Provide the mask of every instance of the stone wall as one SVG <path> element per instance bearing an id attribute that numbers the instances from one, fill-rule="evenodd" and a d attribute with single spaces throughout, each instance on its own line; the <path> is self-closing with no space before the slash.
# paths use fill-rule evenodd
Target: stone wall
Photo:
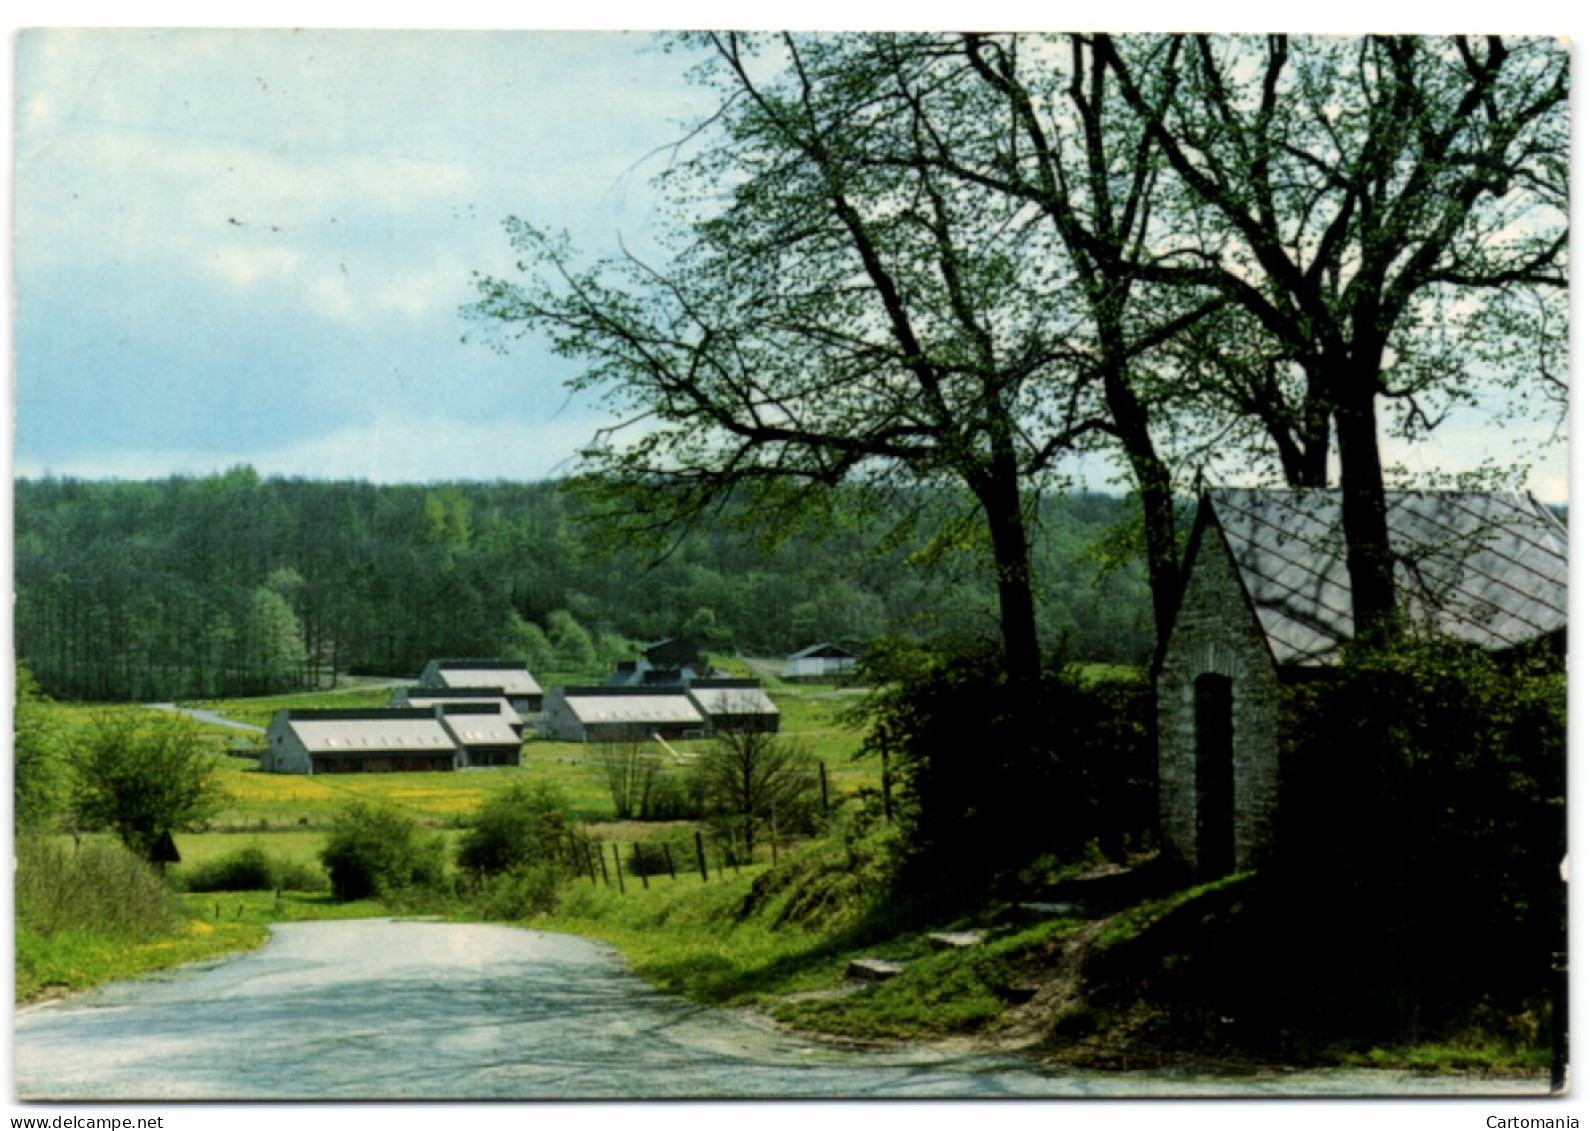
<path id="1" fill-rule="evenodd" d="M 1196 877 L 1210 874 L 1209 861 L 1199 861 L 1197 826 L 1197 751 L 1195 685 L 1199 675 L 1216 674 L 1230 678 L 1232 695 L 1233 831 L 1235 866 L 1239 871 L 1259 866 L 1271 855 L 1279 793 L 1278 714 L 1280 685 L 1273 663 L 1216 524 L 1205 510 L 1193 566 L 1157 680 L 1161 837 L 1165 851 Z"/>

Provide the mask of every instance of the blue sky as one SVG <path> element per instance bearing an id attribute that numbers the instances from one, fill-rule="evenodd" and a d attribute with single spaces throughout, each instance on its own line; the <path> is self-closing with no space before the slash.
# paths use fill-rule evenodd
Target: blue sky
<path id="1" fill-rule="evenodd" d="M 656 152 L 707 106 L 682 79 L 681 58 L 661 52 L 647 33 L 87 31 L 24 32 L 18 49 L 15 175 L 17 298 L 17 473 L 142 477 L 252 463 L 260 472 L 389 480 L 546 477 L 592 432 L 596 418 L 562 393 L 563 365 L 528 344 L 506 358 L 461 339 L 472 271 L 509 268 L 502 218 L 512 213 L 570 231 L 582 247 L 611 249 L 619 235 L 644 247 L 653 218 L 649 179 L 666 158 Z"/>
<path id="2" fill-rule="evenodd" d="M 210 472 L 247 462 L 263 473 L 392 481 L 542 478 L 560 473 L 604 417 L 562 389 L 570 366 L 526 339 L 506 357 L 461 340 L 472 271 L 507 272 L 511 262 L 500 220 L 511 213 L 570 233 L 585 251 L 647 246 L 658 219 L 650 179 L 666 162 L 666 148 L 711 102 L 683 79 L 687 59 L 662 52 L 648 32 L 83 30 L 22 32 L 16 53 L 17 117 L 14 137 L 16 474 L 135 478 Z M 1436 443 L 1390 452 L 1417 472 L 1452 471 L 1486 460 L 1513 461 L 1518 434 L 1458 422 Z M 1536 458 L 1530 485 L 1550 499 L 1567 498 L 1566 439 Z"/>

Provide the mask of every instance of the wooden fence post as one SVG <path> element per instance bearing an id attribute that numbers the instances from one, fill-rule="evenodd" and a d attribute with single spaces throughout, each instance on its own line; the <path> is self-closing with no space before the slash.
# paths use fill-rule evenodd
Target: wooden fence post
<path id="1" fill-rule="evenodd" d="M 704 883 L 709 881 L 707 864 L 704 852 L 703 842 L 700 830 L 695 830 L 694 839 L 700 873 Z"/>
<path id="2" fill-rule="evenodd" d="M 825 763 L 818 762 L 821 791 L 822 812 L 826 818 L 829 814 L 829 798 L 828 781 Z"/>
<path id="3" fill-rule="evenodd" d="M 600 865 L 603 887 L 611 886 L 605 860 L 605 855 L 597 844 L 594 855 L 596 860 Z"/>
<path id="4" fill-rule="evenodd" d="M 662 846 L 666 866 L 672 879 L 676 881 L 677 877 L 671 855 L 671 850 L 665 842 Z"/>
<path id="5" fill-rule="evenodd" d="M 632 842 L 633 855 L 635 870 L 642 880 L 643 888 L 649 889 L 649 882 L 645 868 L 641 851 L 640 842 Z"/>
<path id="6" fill-rule="evenodd" d="M 622 871 L 622 864 L 618 846 L 615 842 L 612 847 L 618 886 L 621 894 L 625 894 L 625 886 Z"/>

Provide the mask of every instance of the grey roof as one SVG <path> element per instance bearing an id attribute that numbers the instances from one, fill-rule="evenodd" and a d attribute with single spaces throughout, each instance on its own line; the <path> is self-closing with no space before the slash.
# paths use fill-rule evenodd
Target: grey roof
<path id="1" fill-rule="evenodd" d="M 779 715 L 779 709 L 757 682 L 742 680 L 706 680 L 692 684 L 688 693 L 708 716 L 718 716 Z"/>
<path id="2" fill-rule="evenodd" d="M 655 726 L 704 726 L 706 721 L 684 689 L 632 689 L 570 687 L 561 690 L 566 706 L 582 724 L 615 723 Z"/>
<path id="3" fill-rule="evenodd" d="M 486 659 L 440 659 L 429 662 L 423 679 L 432 673 L 443 687 L 451 689 L 502 689 L 505 695 L 540 695 L 543 690 L 521 661 Z"/>
<path id="4" fill-rule="evenodd" d="M 392 701 L 393 706 L 407 706 L 417 708 L 430 708 L 439 704 L 445 707 L 458 704 L 469 705 L 490 705 L 508 724 L 518 724 L 522 722 L 520 715 L 497 688 L 485 689 L 468 688 L 454 689 L 414 688 L 403 689 L 394 690 Z"/>
<path id="5" fill-rule="evenodd" d="M 395 709 L 373 710 L 292 710 L 278 713 L 274 724 L 290 728 L 309 753 L 341 755 L 419 753 L 431 754 L 452 753 L 457 745 L 431 711 Z"/>
<path id="6" fill-rule="evenodd" d="M 809 658 L 822 658 L 855 659 L 857 655 L 852 651 L 830 642 L 824 642 L 809 646 L 790 654 L 786 659 L 793 661 Z"/>
<path id="7" fill-rule="evenodd" d="M 476 709 L 450 709 L 444 705 L 442 721 L 446 729 L 455 736 L 459 744 L 467 748 L 482 746 L 519 746 L 523 740 L 520 734 L 501 714 L 494 711 L 483 711 Z"/>
<path id="8" fill-rule="evenodd" d="M 1411 620 L 1487 650 L 1504 650 L 1567 629 L 1567 533 L 1561 522 L 1529 495 L 1446 491 L 1387 491 L 1387 511 L 1399 599 Z M 1352 636 L 1351 596 L 1340 517 L 1340 493 L 1325 489 L 1274 490 L 1226 488 L 1209 491 L 1206 496 L 1277 664 L 1314 666 L 1335 663 L 1340 645 Z"/>

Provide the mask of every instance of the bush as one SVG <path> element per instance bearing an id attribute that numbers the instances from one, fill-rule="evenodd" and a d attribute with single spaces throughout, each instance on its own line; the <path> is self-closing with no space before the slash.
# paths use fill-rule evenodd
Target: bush
<path id="1" fill-rule="evenodd" d="M 990 883 L 1047 853 L 1068 861 L 1096 846 L 1115 859 L 1149 837 L 1155 827 L 1156 756 L 1153 743 L 1151 690 L 1143 677 L 1087 681 L 1078 668 L 1057 661 L 1046 668 L 1037 691 L 1009 686 L 997 652 L 908 650 L 868 658 L 868 679 L 880 688 L 857 713 L 868 728 L 861 753 L 881 755 L 886 765 L 904 854 L 897 878 L 908 891 L 952 901 L 969 892 L 988 893 Z"/>
<path id="2" fill-rule="evenodd" d="M 43 937 L 70 930 L 101 933 L 127 939 L 149 938 L 171 929 L 182 917 L 156 869 L 117 842 L 92 838 L 77 845 L 24 836 L 15 844 L 15 913 L 18 926 Z"/>
<path id="3" fill-rule="evenodd" d="M 1565 888 L 1557 871 L 1566 851 L 1566 678 L 1560 661 L 1543 651 L 1499 659 L 1454 641 L 1409 634 L 1390 645 L 1350 644 L 1336 678 L 1296 689 L 1288 705 L 1282 861 L 1295 887 L 1355 925 L 1348 982 L 1373 995 L 1384 978 L 1392 978 L 1408 1012 L 1417 1008 L 1430 1017 L 1472 1006 L 1478 986 L 1517 999 L 1540 991 L 1551 954 L 1565 938 Z"/>
<path id="4" fill-rule="evenodd" d="M 441 838 L 425 834 L 415 821 L 392 808 L 355 804 L 341 811 L 331 823 L 329 838 L 320 855 L 335 895 L 341 902 L 373 897 L 388 900 L 427 890 L 442 890 L 447 879 Z"/>
<path id="5" fill-rule="evenodd" d="M 500 921 L 517 921 L 556 910 L 562 879 L 560 871 L 554 864 L 543 862 L 534 864 L 522 864 L 491 877 L 481 888 L 479 902 L 480 913 L 483 918 Z"/>
<path id="6" fill-rule="evenodd" d="M 179 878 L 181 886 L 190 892 L 273 891 L 319 891 L 328 888 L 328 878 L 323 870 L 308 864 L 271 855 L 258 845 L 249 845 L 220 858 L 189 867 Z"/>
<path id="7" fill-rule="evenodd" d="M 555 788 L 543 782 L 530 785 L 516 781 L 509 789 L 487 800 L 477 812 L 472 826 L 463 835 L 458 848 L 457 861 L 460 868 L 474 874 L 494 875 L 533 865 L 556 864 L 561 854 L 561 843 L 569 833 L 564 799 Z"/>

